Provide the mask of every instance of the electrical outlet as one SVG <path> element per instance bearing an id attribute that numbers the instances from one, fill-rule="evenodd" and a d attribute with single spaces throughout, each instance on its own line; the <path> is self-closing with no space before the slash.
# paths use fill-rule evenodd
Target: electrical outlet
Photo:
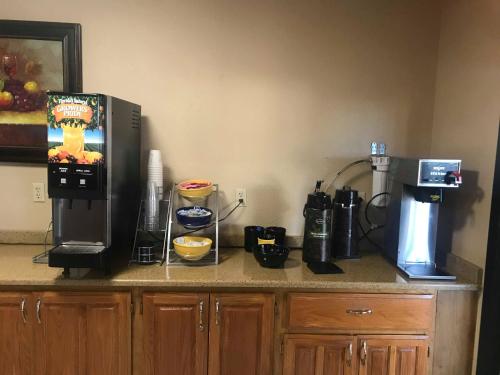
<path id="1" fill-rule="evenodd" d="M 32 189 L 33 201 L 36 202 L 45 202 L 45 187 L 43 182 L 39 182 L 35 183 L 32 183 Z"/>
<path id="2" fill-rule="evenodd" d="M 247 198 L 246 189 L 242 188 L 237 188 L 235 192 L 235 198 L 237 201 L 241 200 L 244 202 L 240 205 L 246 208 L 247 204 Z"/>

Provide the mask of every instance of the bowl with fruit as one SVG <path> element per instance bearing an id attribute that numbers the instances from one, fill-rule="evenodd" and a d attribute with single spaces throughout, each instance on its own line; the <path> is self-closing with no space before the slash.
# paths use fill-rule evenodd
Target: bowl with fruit
<path id="1" fill-rule="evenodd" d="M 0 66 L 5 74 L 0 79 L 0 122 L 10 124 L 47 125 L 47 103 L 48 97 L 43 87 L 41 87 L 39 77 L 41 65 L 22 53 L 18 52 L 9 52 L 7 46 L 7 50 L 3 50 L 0 61 Z"/>
<path id="2" fill-rule="evenodd" d="M 35 81 L 30 81 L 24 82 L 14 78 L 9 78 L 4 80 L 0 80 L 0 111 L 10 111 L 9 115 L 13 117 L 24 117 L 35 112 L 43 115 L 46 120 L 46 112 L 47 94 L 41 90 L 37 82 Z M 21 119 L 18 120 L 22 123 Z"/>

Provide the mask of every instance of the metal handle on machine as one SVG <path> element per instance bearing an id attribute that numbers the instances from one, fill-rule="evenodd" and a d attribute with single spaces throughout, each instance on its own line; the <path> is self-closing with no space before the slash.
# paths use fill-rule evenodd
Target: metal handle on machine
<path id="1" fill-rule="evenodd" d="M 370 315 L 374 312 L 370 309 L 347 309 L 346 312 L 347 314 L 359 316 L 368 315 Z"/>
<path id="2" fill-rule="evenodd" d="M 367 351 L 367 342 L 365 341 L 363 341 L 361 351 L 360 357 L 361 361 L 361 363 L 364 367 L 366 365 Z"/>
<path id="3" fill-rule="evenodd" d="M 218 299 L 217 298 L 215 306 L 216 314 L 216 325 L 220 325 L 220 303 Z"/>
<path id="4" fill-rule="evenodd" d="M 36 304 L 36 315 L 37 321 L 40 325 L 41 323 L 40 311 L 41 305 L 41 300 L 42 299 L 38 298 Z"/>
<path id="5" fill-rule="evenodd" d="M 203 315 L 204 303 L 201 299 L 199 302 L 199 327 L 200 331 L 203 331 L 204 329 Z"/>
<path id="6" fill-rule="evenodd" d="M 20 310 L 23 322 L 25 325 L 27 322 L 25 307 L 26 302 L 25 298 L 22 298 L 20 305 Z"/>
<path id="7" fill-rule="evenodd" d="M 352 359 L 352 343 L 349 343 L 347 350 L 346 362 L 348 367 L 351 367 Z"/>

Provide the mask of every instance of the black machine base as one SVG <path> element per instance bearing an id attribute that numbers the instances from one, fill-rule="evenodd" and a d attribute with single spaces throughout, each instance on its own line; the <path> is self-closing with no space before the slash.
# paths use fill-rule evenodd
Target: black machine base
<path id="1" fill-rule="evenodd" d="M 456 276 L 452 275 L 445 271 L 431 264 L 397 264 L 398 268 L 410 279 L 419 279 L 442 280 L 449 280 L 451 281 L 456 280 Z"/>
<path id="2" fill-rule="evenodd" d="M 339 267 L 332 263 L 326 262 L 311 262 L 307 264 L 308 267 L 313 273 L 318 274 L 333 274 L 344 273 L 344 271 Z"/>
<path id="3" fill-rule="evenodd" d="M 103 246 L 95 245 L 73 244 L 61 244 L 50 250 L 48 256 L 48 265 L 51 267 L 57 267 L 64 268 L 64 275 L 69 277 L 69 268 L 98 268 L 103 269 L 106 274 L 110 274 L 111 253 L 111 249 Z"/>

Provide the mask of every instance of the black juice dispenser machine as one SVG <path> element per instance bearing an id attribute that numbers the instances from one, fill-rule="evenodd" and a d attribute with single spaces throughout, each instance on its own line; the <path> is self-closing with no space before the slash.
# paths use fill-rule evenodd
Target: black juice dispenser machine
<path id="1" fill-rule="evenodd" d="M 52 198 L 53 242 L 55 247 L 49 252 L 48 261 L 50 267 L 63 267 L 67 276 L 70 268 L 102 268 L 109 273 L 112 253 L 127 251 L 131 249 L 140 200 L 140 140 L 141 106 L 117 98 L 100 94 L 79 94 L 50 92 L 48 97 L 48 194 Z"/>

